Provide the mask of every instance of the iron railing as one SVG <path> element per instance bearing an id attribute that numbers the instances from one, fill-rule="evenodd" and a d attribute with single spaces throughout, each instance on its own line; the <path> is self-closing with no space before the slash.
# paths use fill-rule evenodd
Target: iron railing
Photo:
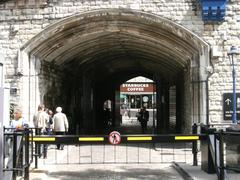
<path id="1" fill-rule="evenodd" d="M 4 179 L 9 180 L 13 179 L 14 180 L 15 180 L 18 175 L 23 176 L 25 180 L 29 180 L 29 169 L 30 165 L 29 150 L 29 134 L 31 134 L 31 132 L 29 129 L 25 129 L 19 130 L 12 128 L 4 128 L 4 149 L 5 147 L 4 154 L 4 160 L 3 164 L 4 170 Z"/>
<path id="2" fill-rule="evenodd" d="M 127 144 L 123 143 L 120 145 L 98 144 L 92 144 L 70 145 L 64 146 L 64 150 L 57 150 L 55 145 L 50 145 L 48 149 L 48 154 L 46 159 L 42 159 L 44 164 L 124 164 L 122 163 L 128 164 L 135 163 L 133 164 L 156 163 L 162 163 L 181 162 L 192 163 L 192 154 L 191 143 L 177 143 L 173 144 L 167 143 L 158 143 L 154 144 L 148 143 L 135 143 Z"/>

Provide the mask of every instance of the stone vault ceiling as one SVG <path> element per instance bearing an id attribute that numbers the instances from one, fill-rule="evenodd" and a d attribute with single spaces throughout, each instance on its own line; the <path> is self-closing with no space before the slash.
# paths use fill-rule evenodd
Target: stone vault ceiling
<path id="1" fill-rule="evenodd" d="M 198 55 L 201 45 L 200 40 L 185 29 L 165 19 L 146 13 L 115 9 L 107 10 L 95 11 L 73 16 L 62 20 L 50 26 L 24 46 L 25 50 L 41 59 L 55 64 L 63 68 L 69 68 L 76 71 L 82 66 L 87 64 L 92 67 L 106 71 L 110 73 L 127 69 L 131 70 L 137 67 L 144 71 L 158 72 L 166 77 L 175 76 L 177 72 L 183 70 L 189 63 L 194 56 Z"/>

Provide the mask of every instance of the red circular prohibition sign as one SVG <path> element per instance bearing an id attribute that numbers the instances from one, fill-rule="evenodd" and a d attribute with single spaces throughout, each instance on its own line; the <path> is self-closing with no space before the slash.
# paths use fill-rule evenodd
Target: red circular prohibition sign
<path id="1" fill-rule="evenodd" d="M 115 131 L 114 131 L 110 133 L 108 139 L 111 144 L 115 145 L 120 144 L 121 140 L 121 136 L 119 132 Z"/>

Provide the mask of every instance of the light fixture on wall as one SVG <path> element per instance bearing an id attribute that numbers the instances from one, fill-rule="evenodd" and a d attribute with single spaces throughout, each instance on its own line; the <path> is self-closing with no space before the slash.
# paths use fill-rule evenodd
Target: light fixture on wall
<path id="1" fill-rule="evenodd" d="M 15 36 L 16 36 L 16 35 L 18 32 L 19 31 L 15 29 L 13 21 L 9 26 L 9 37 L 12 38 Z"/>
<path id="2" fill-rule="evenodd" d="M 22 78 L 20 77 L 24 76 L 22 72 L 18 72 L 14 75 L 18 78 Z"/>
<path id="3" fill-rule="evenodd" d="M 235 65 L 236 67 L 235 60 L 235 56 L 239 54 L 238 49 L 236 46 L 232 46 L 230 49 L 230 51 L 228 53 L 229 58 L 231 66 L 232 66 L 232 70 L 233 86 L 233 97 L 232 101 L 233 109 L 232 119 L 232 123 L 236 124 L 237 122 L 236 104 L 236 74 Z"/>

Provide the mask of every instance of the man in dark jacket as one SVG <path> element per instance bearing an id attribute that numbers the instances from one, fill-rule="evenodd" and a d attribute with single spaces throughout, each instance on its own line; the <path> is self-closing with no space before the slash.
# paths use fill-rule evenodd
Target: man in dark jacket
<path id="1" fill-rule="evenodd" d="M 140 114 L 139 118 L 138 118 L 141 124 L 141 128 L 143 134 L 144 133 L 147 131 L 147 123 L 149 119 L 149 113 L 146 109 L 146 107 L 144 107 L 140 110 L 139 114 Z"/>

